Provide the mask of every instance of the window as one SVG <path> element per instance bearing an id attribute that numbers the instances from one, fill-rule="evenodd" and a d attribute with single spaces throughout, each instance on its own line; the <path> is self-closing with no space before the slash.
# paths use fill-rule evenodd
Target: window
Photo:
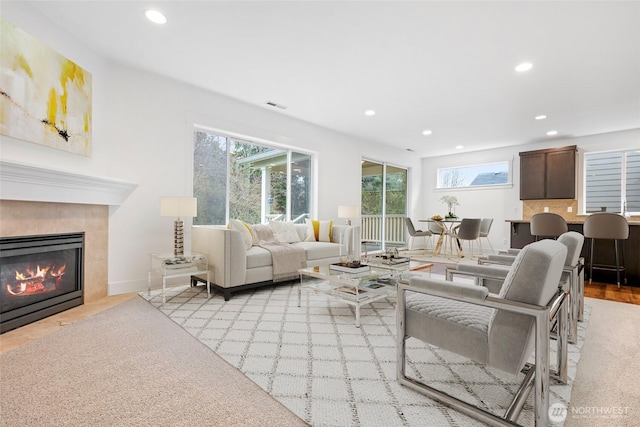
<path id="1" fill-rule="evenodd" d="M 587 213 L 599 211 L 640 213 L 640 151 L 617 151 L 615 152 L 585 153 L 585 209 Z"/>
<path id="2" fill-rule="evenodd" d="M 239 219 L 251 223 L 265 223 L 272 220 L 303 222 L 309 215 L 311 204 L 311 155 L 272 147 L 217 134 L 201 129 L 196 129 L 194 133 L 194 195 L 198 200 L 198 215 L 193 224 L 204 225 L 224 225 L 231 219 Z"/>
<path id="3" fill-rule="evenodd" d="M 471 187 L 501 185 L 510 184 L 509 173 L 509 161 L 459 167 L 438 169 L 437 188 L 448 188 Z"/>

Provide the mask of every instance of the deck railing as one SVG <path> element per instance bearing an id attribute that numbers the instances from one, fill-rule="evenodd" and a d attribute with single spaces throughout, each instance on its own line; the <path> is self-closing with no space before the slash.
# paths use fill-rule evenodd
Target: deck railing
<path id="1" fill-rule="evenodd" d="M 406 234 L 405 219 L 406 215 L 387 215 L 384 222 L 385 228 L 385 234 L 384 239 L 387 244 L 395 244 L 393 245 L 404 244 L 406 241 Z M 381 216 L 371 215 L 361 215 L 361 237 L 362 241 L 380 242 L 382 226 L 382 220 Z"/>

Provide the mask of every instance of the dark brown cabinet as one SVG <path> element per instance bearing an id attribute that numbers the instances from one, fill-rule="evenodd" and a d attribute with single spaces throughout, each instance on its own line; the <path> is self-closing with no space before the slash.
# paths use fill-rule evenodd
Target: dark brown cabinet
<path id="1" fill-rule="evenodd" d="M 575 199 L 576 173 L 576 146 L 567 146 L 567 147 L 530 151 L 520 153 L 520 200 L 553 199 Z"/>

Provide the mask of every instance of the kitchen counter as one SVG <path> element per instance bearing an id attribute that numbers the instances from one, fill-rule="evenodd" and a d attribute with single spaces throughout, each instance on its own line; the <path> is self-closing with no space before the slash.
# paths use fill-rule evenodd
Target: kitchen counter
<path id="1" fill-rule="evenodd" d="M 567 224 L 571 225 L 572 224 L 582 224 L 584 223 L 584 219 L 580 219 L 582 220 L 566 220 Z M 514 223 L 527 223 L 527 224 L 531 221 L 527 220 L 515 220 L 507 219 L 509 220 L 505 220 L 505 222 Z M 632 226 L 636 226 L 640 225 L 640 220 L 639 220 L 631 219 L 633 220 L 628 220 L 629 225 Z"/>
<path id="2" fill-rule="evenodd" d="M 620 246 L 624 252 L 624 264 L 626 268 L 627 286 L 633 286 L 640 287 L 640 221 L 634 217 L 628 222 L 630 226 L 629 231 L 629 239 L 625 241 L 620 241 Z M 530 220 L 504 220 L 511 224 L 510 230 L 510 247 L 515 248 L 521 248 L 536 240 L 530 233 Z M 597 240 L 594 249 L 594 258 L 597 264 L 606 265 L 615 267 L 615 254 L 614 245 L 612 240 Z M 606 283 L 616 283 L 616 277 L 615 272 L 595 270 L 593 280 Z M 584 221 L 582 218 L 575 220 L 567 220 L 568 227 L 570 231 L 576 231 L 582 234 Z M 585 239 L 585 243 L 583 246 L 582 255 L 587 261 L 588 247 L 588 239 Z"/>

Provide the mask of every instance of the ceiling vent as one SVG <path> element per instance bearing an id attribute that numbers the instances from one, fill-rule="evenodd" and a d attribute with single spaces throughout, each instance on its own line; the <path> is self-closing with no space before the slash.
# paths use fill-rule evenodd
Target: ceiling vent
<path id="1" fill-rule="evenodd" d="M 266 101 L 266 104 L 272 107 L 274 107 L 279 108 L 284 110 L 288 108 L 287 107 L 281 104 L 276 103 L 272 101 Z"/>

